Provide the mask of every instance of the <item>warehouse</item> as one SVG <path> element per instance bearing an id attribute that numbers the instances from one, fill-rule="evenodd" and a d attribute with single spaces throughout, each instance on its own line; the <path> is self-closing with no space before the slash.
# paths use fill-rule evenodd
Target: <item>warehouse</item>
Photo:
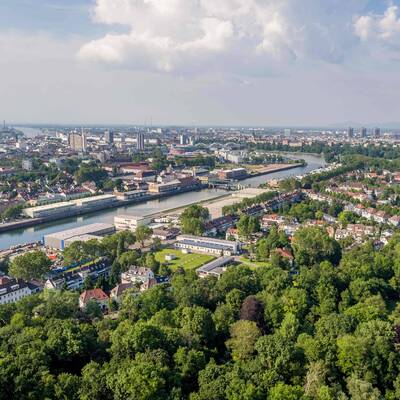
<path id="1" fill-rule="evenodd" d="M 73 202 L 62 202 L 60 203 L 51 204 L 35 207 L 27 208 L 23 210 L 23 213 L 29 217 L 34 218 L 42 218 L 59 215 L 63 214 L 67 214 L 77 210 L 77 204 Z"/>
<path id="2" fill-rule="evenodd" d="M 102 236 L 113 233 L 115 229 L 113 225 L 104 223 L 95 223 L 93 224 L 87 225 L 80 227 L 51 234 L 47 235 L 43 237 L 43 243 L 46 247 L 51 248 L 62 250 L 66 247 L 68 243 L 71 244 L 71 239 L 85 235 L 89 235 Z"/>
<path id="3" fill-rule="evenodd" d="M 114 203 L 117 199 L 115 195 L 101 195 L 97 196 L 94 196 L 75 200 L 74 203 L 83 208 L 91 208 L 101 206 L 106 206 L 106 205 Z"/>
<path id="4" fill-rule="evenodd" d="M 123 201 L 138 199 L 144 197 L 148 195 L 147 191 L 143 190 L 131 190 L 133 191 L 123 192 L 117 192 L 116 195 L 117 199 Z"/>

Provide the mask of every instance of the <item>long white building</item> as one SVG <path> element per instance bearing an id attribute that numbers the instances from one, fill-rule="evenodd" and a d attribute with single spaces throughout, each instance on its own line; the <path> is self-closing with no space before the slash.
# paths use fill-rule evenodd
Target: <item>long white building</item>
<path id="1" fill-rule="evenodd" d="M 225 256 L 229 256 L 239 254 L 241 251 L 241 243 L 238 241 L 230 241 L 218 239 L 207 237 L 196 236 L 190 235 L 179 235 L 175 244 L 175 247 L 179 249 L 202 253 L 218 256 L 222 255 Z"/>
<path id="2" fill-rule="evenodd" d="M 78 209 L 77 204 L 73 202 L 63 202 L 59 203 L 51 204 L 23 209 L 23 214 L 29 217 L 34 218 L 41 218 L 70 213 L 70 212 Z"/>
<path id="3" fill-rule="evenodd" d="M 114 195 L 100 195 L 98 196 L 94 196 L 77 199 L 72 201 L 55 203 L 36 207 L 32 207 L 24 209 L 23 212 L 26 216 L 33 218 L 44 218 L 66 214 L 67 215 L 73 212 L 77 212 L 80 210 L 85 210 L 102 206 L 112 205 L 118 198 Z"/>

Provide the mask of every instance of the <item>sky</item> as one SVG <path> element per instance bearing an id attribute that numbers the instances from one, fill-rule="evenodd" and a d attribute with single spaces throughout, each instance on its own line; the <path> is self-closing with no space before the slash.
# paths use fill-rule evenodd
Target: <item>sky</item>
<path id="1" fill-rule="evenodd" d="M 0 0 L 0 118 L 15 123 L 124 124 L 191 125 L 290 126 L 325 126 L 342 123 L 385 124 L 400 121 L 400 0 L 99 0 Z"/>

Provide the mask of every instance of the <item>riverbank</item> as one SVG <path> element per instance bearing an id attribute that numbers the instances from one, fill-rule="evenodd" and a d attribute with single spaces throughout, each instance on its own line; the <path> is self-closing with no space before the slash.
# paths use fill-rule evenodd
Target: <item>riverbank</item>
<path id="1" fill-rule="evenodd" d="M 23 243 L 32 243 L 41 240 L 44 235 L 75 228 L 87 225 L 93 223 L 103 222 L 113 224 L 115 215 L 125 215 L 127 214 L 141 216 L 158 213 L 163 213 L 167 210 L 175 210 L 186 206 L 189 204 L 211 201 L 216 198 L 221 198 L 223 196 L 228 199 L 229 192 L 217 188 L 213 189 L 206 188 L 201 190 L 184 193 L 174 193 L 166 197 L 142 201 L 119 207 L 105 209 L 78 216 L 69 217 L 65 216 L 61 219 L 44 222 L 32 225 L 33 221 L 29 220 L 30 226 L 15 228 L 11 231 L 0 233 L 0 249 L 5 249 Z M 322 167 L 326 164 L 322 157 L 310 156 L 304 156 L 307 166 L 298 166 L 285 171 L 274 172 L 264 176 L 250 177 L 240 182 L 240 186 L 247 187 L 258 188 L 260 184 L 272 179 L 276 180 L 284 179 L 292 176 L 303 175 Z M 217 202 L 215 208 L 219 208 Z"/>
<path id="2" fill-rule="evenodd" d="M 34 218 L 12 222 L 0 225 L 0 233 L 8 232 L 23 228 L 28 228 L 34 226 L 67 218 L 80 216 L 93 213 L 104 210 L 129 206 L 159 199 L 175 196 L 184 193 L 198 191 L 207 188 L 207 185 L 202 184 L 194 188 L 182 189 L 177 192 L 150 194 L 139 198 L 128 200 L 118 200 L 113 203 L 91 207 L 90 209 L 80 209 L 69 212 L 65 212 L 48 217 L 38 218 Z"/>
<path id="3" fill-rule="evenodd" d="M 256 169 L 247 177 L 242 179 L 247 179 L 251 178 L 270 174 L 274 173 L 288 170 L 301 167 L 305 167 L 307 163 L 292 163 L 288 164 L 272 164 L 265 167 L 259 168 L 258 170 Z"/>

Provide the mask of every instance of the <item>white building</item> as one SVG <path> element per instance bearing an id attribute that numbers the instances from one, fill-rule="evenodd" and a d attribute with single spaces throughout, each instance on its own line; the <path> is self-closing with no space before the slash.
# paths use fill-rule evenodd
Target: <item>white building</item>
<path id="1" fill-rule="evenodd" d="M 204 278 L 208 276 L 213 276 L 219 278 L 222 274 L 222 273 L 226 271 L 227 266 L 233 262 L 234 261 L 234 257 L 228 256 L 226 257 L 221 257 L 206 264 L 196 269 L 196 272 L 200 278 Z"/>
<path id="2" fill-rule="evenodd" d="M 239 254 L 241 250 L 241 246 L 240 242 L 236 241 L 230 241 L 206 237 L 187 235 L 181 235 L 177 237 L 177 241 L 174 246 L 179 249 L 192 251 L 195 252 L 209 254 L 217 256 L 221 255 L 228 256 Z"/>
<path id="3" fill-rule="evenodd" d="M 93 196 L 75 200 L 74 201 L 77 205 L 83 208 L 91 208 L 101 206 L 105 206 L 105 205 L 114 203 L 117 199 L 115 195 L 100 195 L 98 196 Z"/>
<path id="4" fill-rule="evenodd" d="M 59 203 L 51 204 L 23 209 L 22 213 L 29 217 L 34 218 L 41 218 L 59 215 L 66 214 L 73 212 L 77 210 L 77 204 L 73 202 L 63 202 Z"/>
<path id="5" fill-rule="evenodd" d="M 40 291 L 41 289 L 40 287 L 24 281 L 20 280 L 13 279 L 6 277 L 0 277 L 0 305 L 4 304 L 13 303 L 18 301 L 27 296 Z"/>
<path id="6" fill-rule="evenodd" d="M 130 200 L 141 198 L 147 196 L 147 191 L 143 190 L 131 190 L 133 191 L 124 192 L 120 192 L 116 193 L 116 198 L 119 200 L 125 201 Z"/>
<path id="7" fill-rule="evenodd" d="M 154 274 L 152 270 L 148 268 L 145 267 L 131 266 L 128 271 L 122 273 L 121 276 L 121 283 L 133 283 L 131 284 L 140 283 L 145 283 L 150 280 L 154 280 Z"/>
<path id="8" fill-rule="evenodd" d="M 147 225 L 151 222 L 151 218 L 142 216 L 128 215 L 118 215 L 114 217 L 114 223 L 117 230 L 128 230 L 135 231 L 138 227 L 143 225 Z"/>

